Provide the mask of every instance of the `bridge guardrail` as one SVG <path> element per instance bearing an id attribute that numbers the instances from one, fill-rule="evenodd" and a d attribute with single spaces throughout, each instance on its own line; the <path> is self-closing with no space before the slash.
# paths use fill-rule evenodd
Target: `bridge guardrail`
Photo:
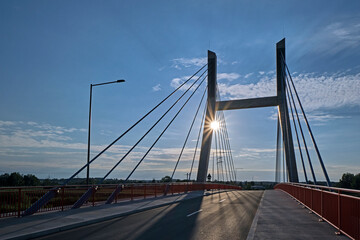
<path id="1" fill-rule="evenodd" d="M 338 230 L 338 234 L 342 233 L 352 239 L 360 239 L 360 190 L 349 189 L 330 187 L 314 185 L 293 183 L 280 183 L 275 186 L 275 189 L 279 189 L 284 191 L 290 195 L 314 213 L 318 215 L 321 219 L 326 221 Z"/>
<path id="2" fill-rule="evenodd" d="M 91 186 L 83 185 L 69 185 L 61 187 L 52 186 L 34 187 L 0 187 L 0 218 L 11 217 L 20 217 L 22 213 L 45 194 L 52 189 L 57 189 L 54 197 L 43 207 L 38 212 L 57 211 L 63 211 L 71 208 L 73 205 Z M 162 195 L 169 194 L 182 193 L 201 190 L 212 189 L 232 189 L 241 190 L 241 187 L 231 185 L 212 183 L 208 183 L 204 184 L 188 182 L 189 183 L 166 183 L 144 184 L 125 184 L 123 190 L 115 197 L 115 203 L 122 201 L 130 201 L 137 199 L 164 196 Z M 105 203 L 106 200 L 118 185 L 116 184 L 105 184 L 101 185 L 92 185 L 92 187 L 96 189 L 93 193 L 88 202 L 83 206 L 94 206 Z"/>

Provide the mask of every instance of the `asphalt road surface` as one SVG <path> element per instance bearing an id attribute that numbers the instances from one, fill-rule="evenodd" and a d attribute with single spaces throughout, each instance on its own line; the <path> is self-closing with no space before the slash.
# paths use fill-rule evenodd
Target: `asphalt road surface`
<path id="1" fill-rule="evenodd" d="M 88 240 L 97 239 L 132 239 L 136 240 L 159 239 L 194 239 L 198 240 L 223 239 L 227 240 L 242 239 L 246 239 L 261 198 L 263 191 L 229 191 L 193 199 L 126 216 L 70 230 L 42 237 L 37 239 L 67 240 L 70 239 L 84 239 Z"/>

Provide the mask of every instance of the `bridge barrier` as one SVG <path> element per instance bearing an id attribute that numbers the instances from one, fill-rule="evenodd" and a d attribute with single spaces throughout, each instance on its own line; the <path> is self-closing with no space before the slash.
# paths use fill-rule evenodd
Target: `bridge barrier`
<path id="1" fill-rule="evenodd" d="M 291 183 L 280 183 L 275 186 L 275 189 L 279 189 L 284 191 L 290 195 L 314 213 L 318 215 L 321 219 L 326 221 L 338 230 L 337 234 L 342 233 L 352 239 L 360 240 L 360 190 L 348 189 L 305 184 Z"/>
<path id="2" fill-rule="evenodd" d="M 81 185 L 53 186 L 29 187 L 0 187 L 0 218 L 11 217 L 19 217 L 34 203 L 50 191 L 55 191 L 55 196 L 46 204 L 40 208 L 38 212 L 57 211 L 62 211 L 70 209 L 77 201 L 91 186 L 95 189 L 87 202 L 82 206 L 87 207 L 103 204 L 119 184 L 104 184 L 102 185 L 91 185 L 93 186 Z M 212 189 L 228 189 L 241 190 L 241 187 L 232 185 L 212 183 L 208 183 L 204 184 L 188 182 L 184 182 L 182 183 L 162 183 L 146 184 L 142 183 L 134 184 L 125 184 L 121 192 L 116 195 L 114 202 L 129 201 L 163 196 L 166 193 L 168 195 L 180 193 L 184 193 L 194 191 Z"/>

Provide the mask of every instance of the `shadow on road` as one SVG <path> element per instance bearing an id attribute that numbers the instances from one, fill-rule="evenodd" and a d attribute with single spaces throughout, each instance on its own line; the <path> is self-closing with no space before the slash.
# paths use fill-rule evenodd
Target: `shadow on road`
<path id="1" fill-rule="evenodd" d="M 135 238 L 130 237 L 125 239 L 147 240 L 160 239 L 191 239 L 191 237 L 195 231 L 197 218 L 198 214 L 196 212 L 200 210 L 203 201 L 203 197 L 198 197 L 189 201 L 184 201 L 179 203 L 175 205 L 171 205 L 171 209 L 162 214 L 160 218 L 155 221 L 152 220 L 151 224 L 148 225 L 145 230 L 140 230 Z"/>

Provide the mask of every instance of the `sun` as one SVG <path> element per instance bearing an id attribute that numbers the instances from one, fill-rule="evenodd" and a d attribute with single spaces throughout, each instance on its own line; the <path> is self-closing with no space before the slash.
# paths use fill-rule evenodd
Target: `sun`
<path id="1" fill-rule="evenodd" d="M 212 130 L 216 130 L 219 129 L 219 122 L 215 120 L 216 121 L 212 121 L 210 126 Z"/>

